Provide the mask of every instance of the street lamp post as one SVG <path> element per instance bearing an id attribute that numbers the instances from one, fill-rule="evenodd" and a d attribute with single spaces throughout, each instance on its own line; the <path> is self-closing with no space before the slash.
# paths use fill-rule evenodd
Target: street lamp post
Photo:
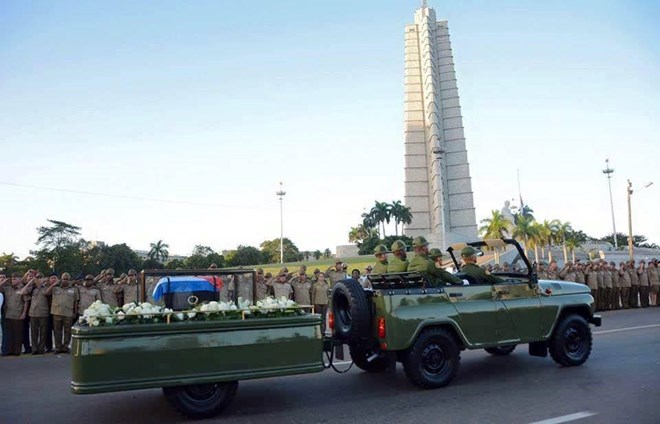
<path id="1" fill-rule="evenodd" d="M 630 180 L 628 180 L 627 192 L 628 214 L 628 232 L 629 230 L 628 239 L 628 243 L 629 255 L 630 261 L 634 259 L 633 237 L 632 224 L 631 197 L 633 193 L 632 184 Z M 650 182 L 644 185 L 643 190 L 653 185 L 653 182 Z"/>
<path id="2" fill-rule="evenodd" d="M 280 225 L 281 232 L 280 235 L 280 263 L 284 263 L 283 258 L 284 260 L 283 249 L 283 197 L 286 193 L 283 189 L 283 184 L 284 183 L 280 182 L 280 187 L 279 191 L 276 192 L 276 195 L 279 196 L 280 206 Z"/>
<path id="3" fill-rule="evenodd" d="M 613 230 L 613 237 L 615 249 L 618 249 L 617 233 L 616 232 L 615 219 L 613 205 L 613 200 L 611 186 L 611 174 L 615 171 L 609 167 L 609 159 L 606 159 L 606 169 L 602 170 L 603 173 L 606 174 L 608 181 L 611 209 L 612 220 Z"/>

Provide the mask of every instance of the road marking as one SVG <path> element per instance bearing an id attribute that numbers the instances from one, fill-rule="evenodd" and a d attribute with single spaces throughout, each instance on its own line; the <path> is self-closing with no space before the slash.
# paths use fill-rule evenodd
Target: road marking
<path id="1" fill-rule="evenodd" d="M 597 415 L 596 413 L 588 411 L 580 412 L 568 415 L 557 417 L 535 422 L 530 424 L 555 424 L 568 422 L 577 420 Z"/>
<path id="2" fill-rule="evenodd" d="M 630 331 L 641 329 L 660 327 L 660 324 L 651 324 L 653 325 L 649 325 L 630 327 L 615 329 L 599 331 L 594 332 L 593 334 L 604 334 L 617 332 Z"/>

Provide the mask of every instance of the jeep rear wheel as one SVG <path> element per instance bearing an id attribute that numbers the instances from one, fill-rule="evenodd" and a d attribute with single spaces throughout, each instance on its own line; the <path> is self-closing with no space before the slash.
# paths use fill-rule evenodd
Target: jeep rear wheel
<path id="1" fill-rule="evenodd" d="M 422 332 L 406 354 L 403 363 L 406 375 L 413 384 L 425 389 L 431 389 L 446 386 L 455 376 L 458 370 L 460 359 L 459 347 L 453 335 L 444 329 L 434 328 Z"/>
<path id="2" fill-rule="evenodd" d="M 549 351 L 551 356 L 556 363 L 565 366 L 576 366 L 580 365 L 586 361 L 590 355 L 592 348 L 592 334 L 589 325 L 585 319 L 578 315 L 568 315 L 561 320 L 555 329 L 551 338 L 548 343 Z"/>
<path id="3" fill-rule="evenodd" d="M 376 347 L 371 347 L 355 343 L 349 343 L 349 351 L 354 364 L 359 368 L 367 372 L 373 373 L 386 371 L 389 366 L 388 358 L 381 353 L 379 356 L 380 350 Z M 372 357 L 371 361 L 368 360 Z"/>
<path id="4" fill-rule="evenodd" d="M 163 387 L 163 392 L 167 400 L 178 412 L 187 417 L 193 419 L 209 418 L 215 416 L 227 407 L 235 395 L 237 390 L 238 384 L 237 380 L 232 382 L 218 383 L 168 387 Z"/>
<path id="5" fill-rule="evenodd" d="M 496 356 L 504 356 L 508 355 L 514 351 L 516 347 L 516 345 L 511 345 L 507 346 L 501 346 L 490 348 L 485 348 L 485 351 L 490 354 Z"/>
<path id="6" fill-rule="evenodd" d="M 371 325 L 371 309 L 365 292 L 361 285 L 356 281 L 351 279 L 345 279 L 335 283 L 332 292 L 332 311 L 334 315 L 334 334 L 337 339 L 349 341 L 356 341 L 370 337 Z"/>

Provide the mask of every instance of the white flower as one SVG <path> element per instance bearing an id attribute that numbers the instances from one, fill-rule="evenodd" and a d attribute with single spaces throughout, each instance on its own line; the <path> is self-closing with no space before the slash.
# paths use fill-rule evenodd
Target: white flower
<path id="1" fill-rule="evenodd" d="M 176 313 L 175 316 L 177 320 L 182 321 L 185 319 L 185 315 L 182 313 Z"/>
<path id="2" fill-rule="evenodd" d="M 187 315 L 189 319 L 191 319 L 195 317 L 196 315 L 196 313 L 194 312 L 188 312 Z"/>
<path id="3" fill-rule="evenodd" d="M 126 314 L 122 311 L 120 311 L 115 315 L 117 316 L 117 320 L 120 321 L 124 319 Z"/>

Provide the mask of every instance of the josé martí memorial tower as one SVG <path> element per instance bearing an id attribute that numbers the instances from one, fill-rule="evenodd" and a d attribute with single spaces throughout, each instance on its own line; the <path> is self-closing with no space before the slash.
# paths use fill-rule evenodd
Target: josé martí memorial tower
<path id="1" fill-rule="evenodd" d="M 405 27 L 405 191 L 404 204 L 412 209 L 412 223 L 406 227 L 405 234 L 412 237 L 424 235 L 432 246 L 445 248 L 453 243 L 477 239 L 477 229 L 473 196 L 457 83 L 447 21 L 436 21 L 435 11 L 424 1 L 414 16 L 414 23 Z"/>

